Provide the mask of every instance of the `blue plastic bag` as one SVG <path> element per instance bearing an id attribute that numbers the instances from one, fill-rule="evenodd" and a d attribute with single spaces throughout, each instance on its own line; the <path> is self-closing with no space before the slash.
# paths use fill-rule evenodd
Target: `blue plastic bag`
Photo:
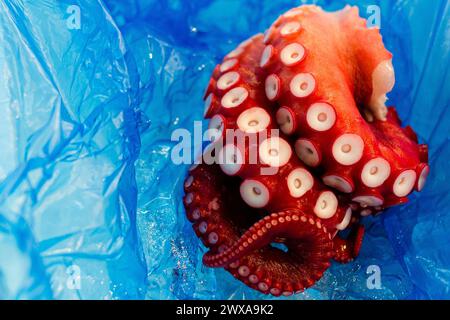
<path id="1" fill-rule="evenodd" d="M 136 192 L 134 163 L 139 151 L 139 136 L 136 123 L 135 103 L 136 71 L 130 70 L 122 35 L 103 4 L 97 1 L 83 1 L 74 7 L 74 1 L 1 1 L 0 6 L 0 104 L 3 115 L 0 120 L 1 145 L 0 170 L 0 298 L 30 299 L 47 298 L 73 299 L 80 298 L 143 298 L 145 291 L 145 266 L 142 262 L 136 232 Z M 78 11 L 81 17 L 81 25 L 75 16 Z"/>
<path id="2" fill-rule="evenodd" d="M 193 121 L 202 119 L 202 96 L 213 68 L 228 51 L 253 34 L 264 31 L 278 15 L 300 2 L 296 1 L 256 1 L 220 0 L 180 1 L 133 0 L 35 1 L 6 0 L 0 3 L 0 107 L 4 115 L 0 119 L 0 232 L 0 298 L 113 299 L 198 299 L 269 298 L 249 289 L 224 271 L 202 267 L 201 258 L 205 250 L 186 221 L 181 199 L 186 167 L 172 164 L 170 153 L 176 142 L 171 141 L 171 133 L 178 128 L 193 130 Z M 314 287 L 289 299 L 360 299 L 449 298 L 450 256 L 448 228 L 450 223 L 450 197 L 448 160 L 450 156 L 449 73 L 450 8 L 447 1 L 301 1 L 320 5 L 329 10 L 341 9 L 345 3 L 358 5 L 362 16 L 368 18 L 371 13 L 370 6 L 378 5 L 381 11 L 381 32 L 387 48 L 393 53 L 397 81 L 390 98 L 405 123 L 413 126 L 422 141 L 429 144 L 432 169 L 426 189 L 412 196 L 408 204 L 391 209 L 379 217 L 366 219 L 367 233 L 360 256 L 355 262 L 345 265 L 334 264 Z M 381 288 L 372 288 L 368 283 L 375 268 L 381 272 Z"/>

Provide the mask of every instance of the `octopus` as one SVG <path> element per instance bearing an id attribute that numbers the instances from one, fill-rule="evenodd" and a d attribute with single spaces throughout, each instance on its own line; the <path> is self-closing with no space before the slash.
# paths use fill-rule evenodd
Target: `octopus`
<path id="1" fill-rule="evenodd" d="M 208 136 L 211 142 L 204 150 L 201 163 L 191 167 L 184 183 L 185 195 L 183 200 L 188 220 L 192 222 L 194 231 L 207 249 L 202 262 L 211 268 L 223 268 L 248 286 L 265 294 L 290 296 L 312 286 L 321 278 L 332 262 L 346 263 L 356 258 L 360 250 L 364 234 L 363 217 L 377 214 L 392 206 L 405 203 L 413 190 L 422 191 L 429 171 L 427 145 L 418 143 L 418 137 L 410 126 L 403 127 L 394 107 L 386 107 L 387 95 L 393 88 L 395 79 L 391 53 L 385 48 L 378 29 L 366 27 L 366 21 L 360 17 L 356 7 L 348 7 L 336 12 L 325 12 L 320 7 L 304 5 L 286 12 L 277 19 L 264 34 L 259 34 L 245 41 L 227 55 L 214 70 L 205 94 L 205 118 L 209 119 Z"/>

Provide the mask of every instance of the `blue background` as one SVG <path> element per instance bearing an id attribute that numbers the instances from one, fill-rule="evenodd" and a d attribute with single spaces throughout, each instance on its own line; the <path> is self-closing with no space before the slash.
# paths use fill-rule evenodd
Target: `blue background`
<path id="1" fill-rule="evenodd" d="M 188 166 L 175 166 L 170 158 L 172 131 L 177 128 L 193 129 L 193 121 L 202 119 L 202 95 L 212 69 L 222 56 L 247 37 L 265 30 L 279 14 L 300 3 L 317 3 L 329 10 L 341 9 L 345 1 L 236 0 L 192 1 L 124 0 L 5 0 L 0 3 L 0 238 L 0 298 L 19 299 L 214 299 L 259 298 L 263 296 L 247 288 L 224 271 L 206 268 L 200 263 L 204 250 L 185 218 L 181 202 L 183 181 Z M 390 210 L 380 217 L 366 219 L 367 233 L 360 256 L 355 262 L 345 265 L 334 264 L 316 286 L 289 299 L 405 299 L 450 298 L 450 189 L 449 185 L 450 131 L 450 6 L 447 1 L 408 0 L 404 1 L 346 1 L 358 5 L 362 16 L 368 18 L 367 5 L 379 5 L 381 9 L 381 30 L 386 46 L 394 55 L 397 83 L 389 98 L 397 107 L 405 123 L 413 126 L 422 141 L 429 144 L 432 170 L 425 191 L 412 195 L 408 204 Z M 382 287 L 369 290 L 367 268 L 372 265 L 380 266 Z M 70 5 L 78 5 L 81 16 L 80 29 L 69 29 Z"/>

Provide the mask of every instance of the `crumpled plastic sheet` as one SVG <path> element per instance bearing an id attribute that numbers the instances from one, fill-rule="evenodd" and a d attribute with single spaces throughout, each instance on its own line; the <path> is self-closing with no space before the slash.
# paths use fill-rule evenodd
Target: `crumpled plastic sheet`
<path id="1" fill-rule="evenodd" d="M 397 83 L 389 97 L 406 123 L 413 126 L 422 141 L 429 144 L 432 170 L 425 190 L 412 195 L 408 204 L 388 210 L 382 216 L 366 218 L 367 233 L 359 258 L 346 265 L 334 264 L 315 286 L 288 299 L 408 299 L 450 298 L 450 234 L 450 196 L 448 160 L 450 156 L 450 96 L 449 79 L 450 7 L 447 1 L 405 0 L 322 1 L 202 0 L 197 1 L 115 0 L 5 0 L 0 3 L 0 151 L 0 299 L 242 299 L 269 298 L 249 289 L 224 271 L 202 267 L 201 258 L 205 250 L 187 222 L 182 204 L 182 185 L 188 165 L 175 165 L 169 156 L 176 142 L 171 141 L 171 133 L 179 127 L 193 131 L 193 122 L 202 120 L 202 96 L 212 70 L 224 55 L 241 41 L 256 33 L 264 31 L 280 13 L 301 3 L 316 3 L 329 10 L 341 9 L 346 3 L 358 5 L 362 16 L 369 17 L 369 5 L 378 5 L 381 10 L 381 30 L 386 46 L 393 52 Z M 80 28 L 74 28 L 73 13 L 80 12 Z M 374 274 L 380 274 L 378 285 L 372 282 Z"/>

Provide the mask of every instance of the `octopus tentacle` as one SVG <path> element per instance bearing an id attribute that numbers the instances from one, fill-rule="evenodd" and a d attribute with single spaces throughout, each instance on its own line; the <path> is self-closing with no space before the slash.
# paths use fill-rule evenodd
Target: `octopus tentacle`
<path id="1" fill-rule="evenodd" d="M 262 35 L 257 35 L 247 42 L 238 57 L 232 57 L 239 60 L 238 66 L 234 69 L 240 80 L 238 87 L 230 87 L 225 90 L 221 90 L 213 85 L 210 89 L 210 94 L 222 101 L 234 90 L 238 88 L 243 96 L 236 94 L 235 101 L 237 111 L 231 112 L 227 111 L 228 99 L 223 107 L 217 110 L 210 121 L 224 133 L 227 129 L 239 132 L 246 138 L 253 138 L 243 146 L 237 144 L 235 140 L 223 142 L 218 139 L 214 143 L 224 144 L 219 153 L 220 167 L 225 174 L 243 178 L 240 188 L 241 197 L 250 206 L 256 208 L 263 208 L 275 212 L 285 209 L 287 205 L 305 210 L 306 212 L 315 213 L 316 217 L 329 219 L 327 223 L 331 229 L 337 224 L 344 215 L 349 206 L 339 204 L 336 196 L 311 174 L 307 168 L 296 158 L 286 136 L 282 134 L 273 136 L 271 130 L 278 129 L 277 124 L 271 120 L 275 117 L 274 112 L 274 105 L 266 95 L 268 91 L 273 90 L 273 97 L 277 97 L 277 79 L 273 83 L 260 81 L 262 70 L 258 62 L 265 49 L 262 43 Z M 216 72 L 212 75 L 218 84 L 227 73 Z M 276 175 L 270 174 L 271 169 L 275 169 Z M 222 134 L 220 138 L 225 139 L 227 134 Z M 257 159 L 251 159 L 252 155 L 257 155 Z M 322 208 L 324 203 L 328 204 L 326 208 Z M 227 57 L 222 64 L 227 63 Z M 263 130 L 265 135 L 259 135 Z M 268 175 L 262 169 L 267 169 Z"/>
<path id="2" fill-rule="evenodd" d="M 280 107 L 282 125 L 288 117 L 291 123 L 304 124 L 288 127 L 284 132 L 297 139 L 297 154 L 306 165 L 328 171 L 323 177 L 324 183 L 345 193 L 361 193 L 352 197 L 370 206 L 385 207 L 402 202 L 417 184 L 418 177 L 426 162 L 426 149 L 417 144 L 417 137 L 410 127 L 402 128 L 394 108 L 385 107 L 386 95 L 394 85 L 395 77 L 391 62 L 392 56 L 385 48 L 378 30 L 365 28 L 365 20 L 359 17 L 357 8 L 347 7 L 338 13 L 328 13 L 315 6 L 305 6 L 280 17 L 270 28 L 268 34 L 275 35 L 265 42 L 276 53 L 264 67 L 268 79 L 278 78 L 278 94 L 274 100 Z M 330 76 L 330 65 L 336 66 Z M 421 181 L 425 181 L 426 169 Z M 327 38 L 317 45 L 319 39 Z M 291 24 L 299 24 L 295 29 Z"/>
<path id="3" fill-rule="evenodd" d="M 193 224 L 196 233 L 210 250 L 204 257 L 205 264 L 214 267 L 223 266 L 237 278 L 257 290 L 275 295 L 288 295 L 302 290 L 314 284 L 330 265 L 329 261 L 334 254 L 330 231 L 318 219 L 294 209 L 265 216 L 260 212 L 250 207 L 237 197 L 237 187 L 240 179 L 222 174 L 218 166 L 201 164 L 190 172 L 190 176 L 186 181 L 184 203 L 186 207 L 188 218 Z M 288 250 L 284 251 L 270 244 L 282 241 Z"/>
<path id="4" fill-rule="evenodd" d="M 333 243 L 335 251 L 334 260 L 341 263 L 347 263 L 351 261 L 358 256 L 362 243 L 363 236 L 365 231 L 364 226 L 359 224 L 355 224 L 351 229 L 350 234 L 345 238 L 338 236 L 333 239 Z"/>
<path id="5" fill-rule="evenodd" d="M 247 231 L 241 237 L 235 244 L 224 251 L 216 254 L 208 253 L 203 258 L 205 265 L 213 267 L 223 267 L 254 251 L 270 244 L 277 237 L 289 239 L 290 245 L 300 242 L 305 242 L 318 243 L 315 245 L 311 243 L 309 250 L 315 247 L 319 247 L 320 253 L 326 258 L 331 258 L 332 254 L 331 236 L 327 231 L 326 227 L 322 225 L 319 219 L 314 219 L 299 211 L 295 210 L 289 210 L 279 213 L 273 213 L 257 222 Z"/>

